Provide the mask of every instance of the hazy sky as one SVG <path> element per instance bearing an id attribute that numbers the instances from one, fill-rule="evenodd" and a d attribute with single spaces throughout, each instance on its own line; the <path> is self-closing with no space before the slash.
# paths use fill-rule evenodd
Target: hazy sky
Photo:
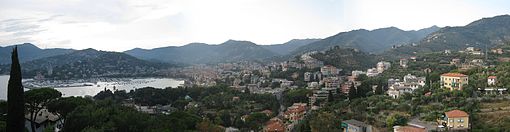
<path id="1" fill-rule="evenodd" d="M 324 38 L 342 32 L 360 28 L 371 29 L 393 26 L 406 30 L 414 30 L 429 27 L 433 25 L 444 26 L 462 26 L 480 18 L 506 14 L 510 14 L 510 2 L 506 0 L 343 0 L 160 0 L 13 0 L 0 0 L 0 46 L 29 42 L 33 43 L 42 48 L 73 48 L 77 49 L 90 48 L 114 51 L 122 51 L 137 47 L 146 48 L 151 48 L 167 46 L 178 46 L 193 42 L 201 42 L 213 44 L 219 44 L 229 39 L 250 41 L 260 44 L 273 44 L 282 43 L 297 38 Z"/>

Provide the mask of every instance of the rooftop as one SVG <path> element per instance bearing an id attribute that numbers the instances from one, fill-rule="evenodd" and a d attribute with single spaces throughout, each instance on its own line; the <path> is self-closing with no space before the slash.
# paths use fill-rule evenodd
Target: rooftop
<path id="1" fill-rule="evenodd" d="M 266 127 L 265 129 L 266 131 L 275 132 L 285 131 L 285 127 L 283 123 L 282 124 L 281 120 L 278 119 L 274 119 L 274 118 L 270 120 L 266 123 Z"/>
<path id="2" fill-rule="evenodd" d="M 465 112 L 460 110 L 450 110 L 452 111 L 445 112 L 445 115 L 449 118 L 465 117 L 466 117 L 470 116 Z"/>
<path id="3" fill-rule="evenodd" d="M 413 126 L 410 125 L 406 126 L 395 126 L 393 127 L 395 131 L 396 132 L 425 132 L 426 130 L 425 128 L 421 127 Z"/>
<path id="4" fill-rule="evenodd" d="M 496 76 L 490 76 L 487 78 L 492 79 L 496 79 L 498 77 Z"/>
<path id="5" fill-rule="evenodd" d="M 345 123 L 350 125 L 359 126 L 368 126 L 368 124 L 366 124 L 363 122 L 357 120 L 351 119 L 349 120 L 342 121 L 342 123 Z"/>
<path id="6" fill-rule="evenodd" d="M 444 73 L 446 74 L 442 74 L 441 76 L 456 77 L 466 77 L 468 76 L 460 73 Z"/>

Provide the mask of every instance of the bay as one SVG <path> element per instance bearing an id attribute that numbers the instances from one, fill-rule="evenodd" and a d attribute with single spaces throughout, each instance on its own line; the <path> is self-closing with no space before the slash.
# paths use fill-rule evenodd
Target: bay
<path id="1" fill-rule="evenodd" d="M 122 79 L 124 81 L 110 82 L 98 82 L 91 86 L 66 87 L 60 87 L 54 88 L 62 93 L 63 97 L 76 96 L 93 96 L 102 91 L 106 89 L 113 90 L 111 91 L 118 90 L 126 90 L 127 93 L 131 90 L 134 90 L 138 88 L 149 87 L 162 88 L 171 87 L 175 88 L 183 84 L 185 81 L 169 78 L 138 78 L 134 79 L 128 79 L 128 81 L 125 81 L 126 79 Z M 0 75 L 0 100 L 7 100 L 7 88 L 9 77 L 8 75 Z M 24 89 L 27 90 L 29 89 Z"/>

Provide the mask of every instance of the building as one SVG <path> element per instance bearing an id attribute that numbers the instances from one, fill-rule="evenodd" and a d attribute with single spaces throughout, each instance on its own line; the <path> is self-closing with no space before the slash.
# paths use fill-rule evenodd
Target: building
<path id="1" fill-rule="evenodd" d="M 369 77 L 373 77 L 378 75 L 379 73 L 377 69 L 378 68 L 370 68 L 372 69 L 367 69 L 366 75 Z"/>
<path id="2" fill-rule="evenodd" d="M 311 107 L 312 106 L 318 101 L 316 100 L 322 100 L 322 101 L 326 100 L 329 96 L 329 92 L 325 90 L 314 90 L 313 93 L 313 95 L 309 97 L 309 101 Z"/>
<path id="3" fill-rule="evenodd" d="M 487 80 L 487 84 L 490 86 L 492 86 L 496 85 L 497 81 L 497 77 L 495 76 L 489 76 Z"/>
<path id="4" fill-rule="evenodd" d="M 322 75 L 327 76 L 334 76 L 338 75 L 338 69 L 335 67 L 331 65 L 328 65 L 321 67 L 321 71 Z"/>
<path id="5" fill-rule="evenodd" d="M 50 112 L 46 109 L 42 109 L 42 110 L 38 112 L 36 120 L 34 121 L 35 125 L 35 131 L 37 132 L 41 132 L 48 127 L 52 127 L 54 124 L 54 126 L 56 130 L 60 130 L 62 127 L 61 121 L 60 120 L 58 116 Z M 31 123 L 32 123 L 30 119 L 31 119 L 31 114 L 26 114 L 25 117 L 25 126 L 27 131 L 31 132 Z"/>
<path id="6" fill-rule="evenodd" d="M 340 83 L 341 85 L 340 79 L 337 77 L 327 77 L 329 78 L 324 78 L 322 82 L 323 82 L 324 86 L 322 89 L 322 90 L 326 90 L 333 93 L 334 94 L 336 94 L 337 89 L 341 88 L 340 87 Z"/>
<path id="7" fill-rule="evenodd" d="M 446 88 L 450 90 L 462 90 L 463 86 L 468 84 L 468 76 L 460 73 L 445 73 L 440 76 L 441 79 L 440 80 L 441 88 Z"/>
<path id="8" fill-rule="evenodd" d="M 384 71 L 389 69 L 391 65 L 391 64 L 390 62 L 380 61 L 382 62 L 378 62 L 376 66 L 377 72 L 380 73 L 384 72 Z"/>
<path id="9" fill-rule="evenodd" d="M 461 60 L 457 58 L 455 58 L 451 60 L 450 63 L 452 65 L 456 65 L 457 66 L 461 65 Z"/>
<path id="10" fill-rule="evenodd" d="M 450 110 L 452 111 L 445 112 L 445 114 L 442 119 L 439 120 L 440 125 L 444 126 L 447 129 L 451 131 L 462 130 L 468 130 L 469 128 L 469 116 L 466 112 L 459 110 Z"/>
<path id="11" fill-rule="evenodd" d="M 372 126 L 356 120 L 351 119 L 351 120 L 342 121 L 341 127 L 343 128 L 343 132 L 372 132 Z"/>
<path id="12" fill-rule="evenodd" d="M 302 119 L 306 113 L 306 108 L 307 104 L 305 103 L 294 103 L 292 106 L 288 107 L 287 111 L 284 114 L 285 119 L 287 119 L 292 122 L 294 122 L 298 121 Z"/>
<path id="13" fill-rule="evenodd" d="M 400 59 L 400 66 L 403 68 L 407 68 L 408 66 L 408 60 L 404 58 Z"/>
<path id="14" fill-rule="evenodd" d="M 365 74 L 366 76 L 366 72 L 361 71 L 357 70 L 355 70 L 351 72 L 351 75 L 355 78 L 356 78 L 360 75 Z"/>
<path id="15" fill-rule="evenodd" d="M 314 75 L 310 72 L 305 72 L 304 75 L 304 81 L 307 82 L 311 81 L 312 75 Z"/>
<path id="16" fill-rule="evenodd" d="M 388 95 L 394 98 L 397 98 L 406 93 L 413 93 L 414 91 L 415 90 L 421 87 L 425 86 L 426 77 L 417 77 L 413 75 L 409 74 L 405 76 L 404 76 L 402 81 L 399 79 L 388 79 L 388 92 L 387 90 Z"/>

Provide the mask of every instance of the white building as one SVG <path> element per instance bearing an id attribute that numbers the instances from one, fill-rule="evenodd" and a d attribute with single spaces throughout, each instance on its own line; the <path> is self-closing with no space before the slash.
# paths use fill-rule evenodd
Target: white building
<path id="1" fill-rule="evenodd" d="M 380 61 L 382 62 L 378 62 L 376 68 L 378 73 L 380 73 L 384 72 L 384 71 L 389 69 L 391 67 L 391 63 L 390 62 Z"/>
<path id="2" fill-rule="evenodd" d="M 489 76 L 487 82 L 487 84 L 490 86 L 492 86 L 496 85 L 497 81 L 497 77 L 495 76 Z"/>
<path id="3" fill-rule="evenodd" d="M 388 91 L 388 95 L 394 98 L 397 98 L 406 93 L 411 93 L 415 90 L 425 85 L 426 78 L 424 77 L 417 77 L 413 75 L 409 74 L 405 76 L 404 76 L 402 81 L 398 79 L 388 79 L 388 87 L 389 85 Z"/>
<path id="4" fill-rule="evenodd" d="M 305 72 L 304 75 L 304 80 L 305 82 L 309 82 L 311 79 L 313 74 L 310 72 Z"/>

